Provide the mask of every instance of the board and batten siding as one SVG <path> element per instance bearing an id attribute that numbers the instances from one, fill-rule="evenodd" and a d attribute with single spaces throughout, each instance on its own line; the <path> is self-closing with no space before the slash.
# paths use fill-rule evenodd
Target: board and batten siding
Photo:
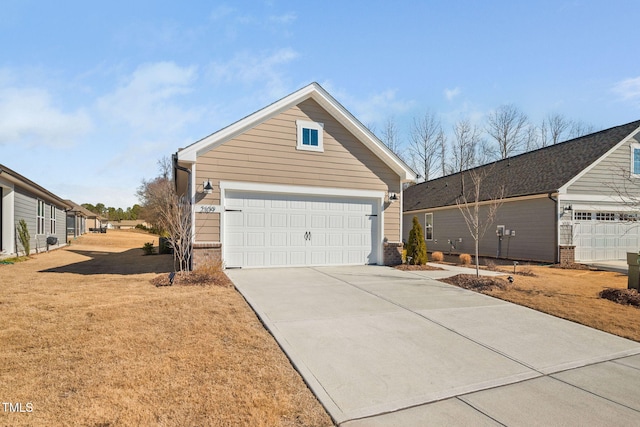
<path id="1" fill-rule="evenodd" d="M 513 201 L 505 200 L 498 211 L 496 220 L 488 228 L 479 245 L 479 252 L 480 256 L 496 257 L 500 245 L 500 257 L 503 258 L 555 262 L 557 250 L 556 245 L 555 219 L 556 211 L 555 202 L 546 197 L 535 198 Z M 403 241 L 407 241 L 412 225 L 413 216 L 417 216 L 424 231 L 425 223 L 425 213 L 433 213 L 433 239 L 426 241 L 428 252 L 440 251 L 446 254 L 450 252 L 455 254 L 466 253 L 473 255 L 475 252 L 474 241 L 461 213 L 457 206 L 412 212 L 408 212 L 403 215 Z M 514 237 L 503 237 L 502 242 L 499 241 L 496 231 L 498 225 L 504 225 L 506 229 L 517 231 Z M 480 213 L 481 219 L 486 217 L 486 206 L 481 206 Z M 454 249 L 449 245 L 448 240 L 453 241 Z"/>
<path id="2" fill-rule="evenodd" d="M 567 194 L 574 194 L 597 195 L 611 196 L 616 194 L 616 189 L 622 189 L 629 185 L 623 177 L 629 173 L 631 165 L 631 144 L 640 143 L 640 136 L 637 135 L 611 153 L 567 188 Z"/>
<path id="3" fill-rule="evenodd" d="M 61 245 L 66 243 L 66 214 L 64 210 L 54 204 L 56 211 L 56 233 L 51 233 L 51 218 L 50 209 L 51 203 L 45 200 L 45 226 L 43 234 L 36 234 L 37 228 L 36 217 L 37 219 L 37 202 L 38 198 L 34 195 L 23 189 L 16 187 L 14 201 L 14 226 L 18 228 L 19 220 L 24 219 L 27 224 L 31 239 L 30 238 L 31 251 L 42 250 L 46 248 L 46 237 L 51 236 L 57 237 L 58 241 Z M 18 239 L 17 231 L 15 237 L 17 241 Z M 19 247 L 20 251 L 23 248 Z M 18 246 L 20 245 L 18 240 Z"/>
<path id="4" fill-rule="evenodd" d="M 334 188 L 401 192 L 400 177 L 319 105 L 314 101 L 309 99 L 268 120 L 198 157 L 196 164 L 196 204 L 220 204 L 219 181 L 252 182 L 266 184 L 325 187 Z M 324 123 L 323 140 L 324 152 L 296 150 L 297 136 L 296 119 Z M 195 230 L 197 242 L 220 242 L 220 214 L 196 214 Z M 390 242 L 400 241 L 400 201 L 385 205 L 384 216 L 384 234 Z M 214 190 L 211 194 L 202 197 L 202 185 L 207 180 L 211 180 Z"/>

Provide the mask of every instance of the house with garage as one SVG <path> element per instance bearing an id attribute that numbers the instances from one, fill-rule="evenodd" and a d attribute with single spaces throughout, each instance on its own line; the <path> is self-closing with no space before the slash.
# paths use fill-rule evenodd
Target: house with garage
<path id="1" fill-rule="evenodd" d="M 394 264 L 401 262 L 402 230 L 401 215 L 403 184 L 415 180 L 416 174 L 320 85 L 313 83 L 177 152 L 174 156 L 174 175 L 178 192 L 189 195 L 192 205 L 194 267 L 208 259 L 221 259 L 227 268 L 325 265 Z"/>
<path id="2" fill-rule="evenodd" d="M 492 198 L 504 191 L 502 202 L 492 226 L 480 241 L 480 256 L 549 262 L 585 262 L 626 259 L 626 252 L 638 252 L 640 246 L 640 120 L 526 153 L 466 171 L 432 180 L 409 187 L 404 192 L 403 205 L 404 239 L 408 238 L 412 218 L 416 215 L 424 229 L 428 250 L 449 253 L 474 253 L 474 242 L 456 203 L 463 191 L 468 194 L 472 185 L 471 174 L 483 176 L 480 197 L 480 218 L 484 217 Z"/>
<path id="3" fill-rule="evenodd" d="M 0 257 L 15 256 L 23 251 L 17 235 L 17 228 L 20 220 L 25 220 L 30 234 L 30 245 L 32 253 L 38 252 L 61 246 L 66 244 L 66 231 L 65 226 L 66 216 L 65 211 L 70 208 L 66 201 L 18 173 L 0 163 Z"/>
<path id="4" fill-rule="evenodd" d="M 89 228 L 89 218 L 95 218 L 97 215 L 80 205 L 70 200 L 65 200 L 70 207 L 67 211 L 66 229 L 67 231 L 67 240 L 73 239 L 79 237 L 87 232 Z"/>

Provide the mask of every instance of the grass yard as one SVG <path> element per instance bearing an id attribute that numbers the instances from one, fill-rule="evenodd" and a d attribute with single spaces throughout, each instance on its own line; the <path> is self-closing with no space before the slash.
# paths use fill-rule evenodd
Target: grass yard
<path id="1" fill-rule="evenodd" d="M 142 245 L 158 238 L 147 234 L 111 230 L 106 234 L 86 234 L 70 247 L 38 255 L 25 262 L 0 266 L 0 316 L 2 323 L 0 334 L 0 401 L 22 405 L 23 412 L 10 412 L 0 406 L 0 425 L 111 426 L 147 425 L 180 426 L 190 425 L 313 426 L 331 425 L 331 420 L 244 300 L 231 286 L 179 286 L 156 288 L 148 282 L 157 275 L 171 271 L 172 260 L 170 255 L 143 256 Z"/>
<path id="2" fill-rule="evenodd" d="M 599 297 L 599 292 L 607 288 L 627 289 L 627 276 L 619 273 L 602 271 L 564 269 L 558 268 L 519 266 L 517 271 L 528 271 L 536 276 L 513 275 L 514 284 L 505 283 L 505 288 L 482 291 L 486 294 L 522 305 L 604 331 L 640 342 L 640 309 L 632 306 L 619 304 Z M 514 267 L 499 267 L 499 269 L 511 274 Z"/>

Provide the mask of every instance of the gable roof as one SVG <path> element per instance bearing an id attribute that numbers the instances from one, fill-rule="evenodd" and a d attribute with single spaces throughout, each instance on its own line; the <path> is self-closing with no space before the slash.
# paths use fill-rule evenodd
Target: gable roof
<path id="1" fill-rule="evenodd" d="M 178 151 L 177 156 L 179 162 L 194 163 L 198 156 L 228 141 L 267 120 L 268 120 L 310 98 L 317 102 L 334 118 L 347 129 L 360 141 L 374 153 L 386 164 L 400 176 L 403 181 L 414 181 L 417 175 L 412 169 L 395 154 L 357 119 L 317 83 L 313 82 L 305 87 L 242 119 Z"/>
<path id="2" fill-rule="evenodd" d="M 488 200 L 499 191 L 500 186 L 504 185 L 504 198 L 553 193 L 557 192 L 564 186 L 605 155 L 614 149 L 633 133 L 640 128 L 640 121 L 636 121 L 539 149 L 465 171 L 432 180 L 409 187 L 404 191 L 403 204 L 404 211 L 420 210 L 455 205 L 457 196 L 461 195 L 463 179 L 469 186 L 471 181 L 469 174 L 473 171 L 487 174 L 482 184 L 480 200 Z"/>
<path id="3" fill-rule="evenodd" d="M 71 207 L 67 202 L 58 196 L 41 186 L 2 164 L 0 164 L 0 176 L 13 184 L 29 191 L 39 197 L 50 202 L 52 202 L 62 208 L 67 209 Z"/>

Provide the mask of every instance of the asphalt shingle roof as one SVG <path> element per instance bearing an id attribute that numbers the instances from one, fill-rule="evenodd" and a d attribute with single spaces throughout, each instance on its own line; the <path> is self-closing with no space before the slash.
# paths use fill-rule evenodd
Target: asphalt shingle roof
<path id="1" fill-rule="evenodd" d="M 463 178 L 468 192 L 471 183 L 470 172 L 487 173 L 482 185 L 481 200 L 488 200 L 497 194 L 500 187 L 504 185 L 504 197 L 506 198 L 555 192 L 582 171 L 612 148 L 640 126 L 640 120 L 525 153 L 466 171 L 439 178 L 409 187 L 404 191 L 403 202 L 403 211 L 410 211 L 455 205 L 457 196 L 461 195 Z"/>

